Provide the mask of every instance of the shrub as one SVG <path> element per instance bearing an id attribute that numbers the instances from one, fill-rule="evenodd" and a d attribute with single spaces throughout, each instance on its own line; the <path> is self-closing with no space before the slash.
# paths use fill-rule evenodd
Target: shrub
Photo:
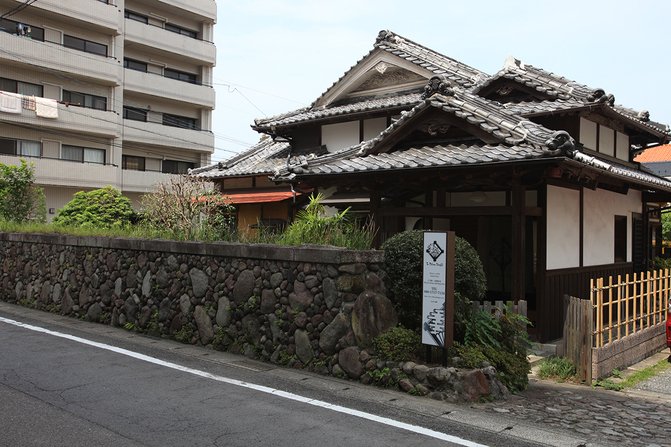
<path id="1" fill-rule="evenodd" d="M 19 166 L 0 164 L 0 220 L 22 223 L 30 221 L 40 222 L 44 222 L 46 218 L 45 199 L 43 189 L 34 184 L 34 167 L 21 158 Z"/>
<path id="2" fill-rule="evenodd" d="M 163 183 L 158 184 L 153 192 L 144 195 L 142 199 L 143 217 L 142 224 L 155 231 L 165 233 L 168 237 L 179 240 L 230 240 L 234 234 L 233 225 L 233 208 L 215 188 L 213 184 L 198 177 L 186 175 L 178 175 Z"/>
<path id="3" fill-rule="evenodd" d="M 123 196 L 120 191 L 110 186 L 89 191 L 82 191 L 75 193 L 72 200 L 62 208 L 54 219 L 54 225 L 90 228 L 122 228 L 131 224 L 135 217 L 130 201 L 127 197 Z"/>
<path id="4" fill-rule="evenodd" d="M 309 199 L 309 203 L 305 210 L 299 211 L 292 222 L 278 239 L 278 243 L 286 245 L 316 244 L 323 245 L 330 245 L 354 249 L 368 249 L 372 246 L 375 230 L 373 223 L 369 221 L 361 227 L 357 222 L 350 219 L 348 208 L 331 216 L 326 216 L 325 208 L 322 202 L 324 196 L 320 193 L 315 196 L 311 195 Z"/>
<path id="5" fill-rule="evenodd" d="M 540 361 L 538 368 L 538 373 L 539 377 L 544 379 L 549 378 L 555 378 L 564 381 L 572 379 L 576 374 L 576 366 L 567 359 L 563 357 L 552 356 Z"/>
<path id="6" fill-rule="evenodd" d="M 378 356 L 383 360 L 402 362 L 417 359 L 417 351 L 421 345 L 421 341 L 419 335 L 413 331 L 400 326 L 397 326 L 376 337 L 373 341 L 373 346 Z"/>
<path id="7" fill-rule="evenodd" d="M 530 365 L 525 353 L 521 353 L 513 354 L 504 349 L 499 350 L 491 347 L 485 347 L 483 351 L 488 360 L 496 369 L 499 380 L 512 392 L 516 392 L 524 390 L 528 384 L 528 374 L 530 371 Z"/>
<path id="8" fill-rule="evenodd" d="M 396 307 L 400 323 L 412 329 L 419 329 L 421 323 L 422 291 L 421 277 L 423 253 L 423 232 L 419 230 L 412 230 L 396 234 L 385 242 L 382 247 L 385 253 L 385 268 L 389 281 L 391 297 Z M 458 324 L 466 319 L 463 314 L 468 307 L 469 300 L 480 300 L 486 291 L 486 280 L 482 264 L 476 251 L 465 239 L 456 236 L 455 247 L 455 319 Z"/>

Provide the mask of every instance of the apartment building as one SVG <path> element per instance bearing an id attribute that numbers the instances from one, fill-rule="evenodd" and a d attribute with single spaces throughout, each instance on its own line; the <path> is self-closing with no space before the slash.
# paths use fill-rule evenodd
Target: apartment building
<path id="1" fill-rule="evenodd" d="M 215 0 L 0 0 L 0 163 L 17 164 L 22 157 L 34 163 L 37 181 L 45 190 L 49 219 L 78 191 L 111 185 L 119 189 L 137 205 L 142 194 L 171 175 L 209 164 L 214 148 L 214 137 L 211 128 L 215 96 L 212 81 L 215 53 L 213 30 L 216 17 Z"/>

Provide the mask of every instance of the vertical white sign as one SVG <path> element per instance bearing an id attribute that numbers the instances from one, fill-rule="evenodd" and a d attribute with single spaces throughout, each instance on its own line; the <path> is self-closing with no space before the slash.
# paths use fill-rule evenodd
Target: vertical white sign
<path id="1" fill-rule="evenodd" d="M 423 240 L 423 288 L 422 329 L 422 344 L 445 347 L 445 312 L 447 281 L 447 234 L 443 232 L 425 232 Z"/>

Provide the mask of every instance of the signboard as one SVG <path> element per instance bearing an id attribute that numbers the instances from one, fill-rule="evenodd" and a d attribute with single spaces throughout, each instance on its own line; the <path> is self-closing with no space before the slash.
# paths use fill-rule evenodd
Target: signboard
<path id="1" fill-rule="evenodd" d="M 423 236 L 423 264 L 422 284 L 423 292 L 422 321 L 422 344 L 443 347 L 451 346 L 453 339 L 454 309 L 454 232 L 425 232 Z"/>

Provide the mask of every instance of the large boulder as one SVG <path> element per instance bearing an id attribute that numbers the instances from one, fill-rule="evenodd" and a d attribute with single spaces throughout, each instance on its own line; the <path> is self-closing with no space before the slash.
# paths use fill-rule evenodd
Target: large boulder
<path id="1" fill-rule="evenodd" d="M 314 352 L 311 345 L 308 333 L 303 330 L 296 330 L 294 334 L 295 343 L 296 349 L 296 354 L 299 360 L 304 364 L 308 364 L 314 357 Z"/>
<path id="2" fill-rule="evenodd" d="M 347 318 L 343 313 L 339 313 L 322 331 L 320 335 L 319 344 L 320 349 L 326 354 L 330 355 L 335 353 L 337 342 L 345 335 L 346 335 L 349 329 L 349 323 Z"/>
<path id="3" fill-rule="evenodd" d="M 232 296 L 234 303 L 241 304 L 246 302 L 250 297 L 254 295 L 255 279 L 254 273 L 250 270 L 244 270 L 239 276 L 233 287 Z"/>
<path id="4" fill-rule="evenodd" d="M 314 297 L 312 293 L 303 282 L 296 280 L 294 283 L 294 287 L 293 292 L 289 294 L 289 301 L 290 305 L 293 310 L 300 311 L 304 310 L 312 304 Z"/>
<path id="5" fill-rule="evenodd" d="M 202 345 L 208 345 L 213 338 L 214 334 L 211 320 L 203 306 L 196 306 L 194 313 L 194 318 L 199 334 Z"/>
<path id="6" fill-rule="evenodd" d="M 194 295 L 195 297 L 200 298 L 204 297 L 207 291 L 209 279 L 208 275 L 201 270 L 196 268 L 191 268 L 189 272 L 190 277 Z"/>
<path id="7" fill-rule="evenodd" d="M 359 379 L 364 372 L 364 367 L 360 359 L 360 352 L 359 348 L 355 346 L 351 346 L 339 351 L 338 356 L 338 364 L 347 375 L 353 379 Z"/>
<path id="8" fill-rule="evenodd" d="M 398 319 L 392 303 L 388 298 L 383 295 L 374 292 L 366 291 L 359 295 L 354 305 L 352 313 L 352 328 L 358 345 L 362 347 L 370 347 L 374 338 L 397 325 Z"/>

